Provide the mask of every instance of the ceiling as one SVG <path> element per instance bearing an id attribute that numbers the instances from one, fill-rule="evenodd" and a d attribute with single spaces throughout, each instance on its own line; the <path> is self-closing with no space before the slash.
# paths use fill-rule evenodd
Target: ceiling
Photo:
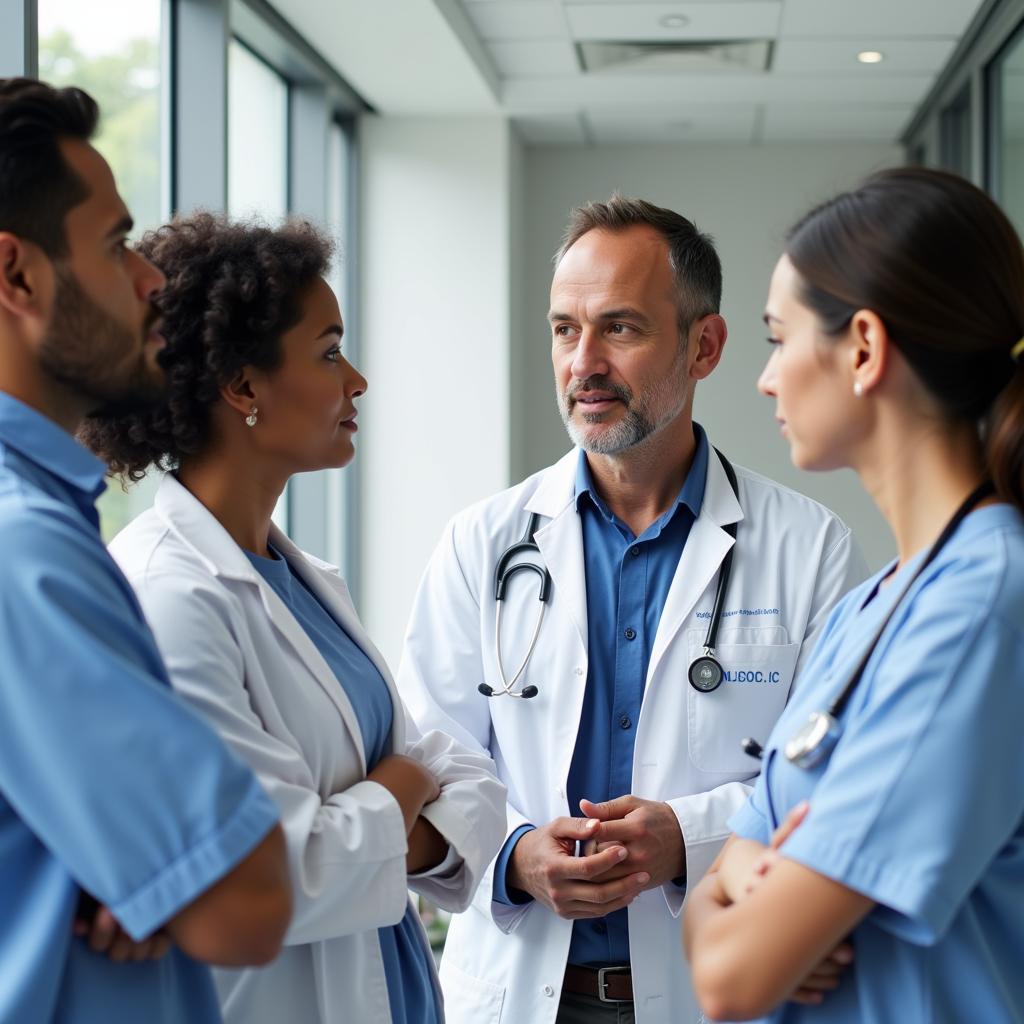
<path id="1" fill-rule="evenodd" d="M 693 0 L 686 2 L 631 0 L 280 0 L 275 4 L 383 114 L 502 112 L 514 119 L 524 139 L 531 144 L 586 144 L 706 141 L 767 142 L 826 140 L 895 141 L 930 88 L 984 0 Z M 635 61 L 585 71 L 580 54 L 596 49 Z M 738 63 L 749 40 L 763 40 L 755 56 L 768 54 L 767 70 Z M 719 43 L 724 59 L 692 52 L 696 44 Z M 879 50 L 885 57 L 878 65 L 858 63 L 858 52 Z M 673 51 L 677 44 L 687 44 L 688 54 Z"/>

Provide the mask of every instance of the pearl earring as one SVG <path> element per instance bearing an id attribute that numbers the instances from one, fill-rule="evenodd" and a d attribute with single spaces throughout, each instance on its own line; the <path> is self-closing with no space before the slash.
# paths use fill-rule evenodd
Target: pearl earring
<path id="1" fill-rule="evenodd" d="M 249 414 L 246 416 L 245 421 L 246 425 L 251 428 L 257 424 L 258 416 L 258 409 L 254 404 L 250 410 Z"/>
<path id="2" fill-rule="evenodd" d="M 853 392 L 855 396 L 859 398 L 863 396 L 864 391 L 862 382 L 859 380 L 855 380 L 853 387 Z"/>

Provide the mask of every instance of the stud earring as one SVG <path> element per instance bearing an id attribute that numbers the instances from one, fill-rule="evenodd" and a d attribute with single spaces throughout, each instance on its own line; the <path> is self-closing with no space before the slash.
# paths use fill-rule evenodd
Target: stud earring
<path id="1" fill-rule="evenodd" d="M 249 414 L 246 416 L 245 421 L 246 425 L 251 428 L 256 426 L 258 418 L 258 410 L 257 406 L 253 405 L 250 410 Z"/>
<path id="2" fill-rule="evenodd" d="M 859 380 L 855 380 L 853 387 L 853 392 L 855 396 L 859 398 L 863 396 L 864 392 L 862 382 Z"/>

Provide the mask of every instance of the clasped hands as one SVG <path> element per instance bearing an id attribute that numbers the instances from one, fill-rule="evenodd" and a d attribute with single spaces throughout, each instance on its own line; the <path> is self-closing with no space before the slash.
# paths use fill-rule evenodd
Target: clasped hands
<path id="1" fill-rule="evenodd" d="M 599 918 L 629 905 L 638 894 L 685 874 L 685 846 L 675 811 L 666 803 L 627 795 L 600 804 L 582 800 L 579 807 L 586 817 L 560 817 L 521 836 L 510 858 L 506 879 L 508 886 L 525 892 L 563 918 L 571 919 Z M 576 841 L 583 843 L 583 855 L 575 857 Z"/>
<path id="2" fill-rule="evenodd" d="M 805 801 L 794 807 L 773 834 L 767 846 L 753 840 L 734 838 L 725 849 L 717 866 L 713 868 L 719 893 L 724 904 L 739 903 L 750 897 L 764 882 L 781 858 L 780 847 L 805 819 L 810 805 Z M 789 998 L 795 1002 L 810 1005 L 821 1004 L 827 992 L 837 987 L 843 973 L 852 962 L 854 955 L 852 944 L 844 941 L 834 948 L 808 975 Z"/>

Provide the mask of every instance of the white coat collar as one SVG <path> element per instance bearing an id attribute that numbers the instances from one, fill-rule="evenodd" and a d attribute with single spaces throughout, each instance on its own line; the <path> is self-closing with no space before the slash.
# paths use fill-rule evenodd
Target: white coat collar
<path id="1" fill-rule="evenodd" d="M 342 686 L 316 646 L 281 599 L 252 565 L 245 553 L 211 512 L 169 472 L 160 483 L 153 507 L 169 530 L 197 555 L 209 572 L 218 578 L 243 582 L 256 588 L 269 621 L 292 648 L 340 712 L 358 751 L 364 775 L 366 763 L 361 730 L 353 708 Z M 273 523 L 268 539 L 380 672 L 389 690 L 393 707 L 391 751 L 404 749 L 404 717 L 395 685 L 385 661 L 365 632 L 352 605 L 347 586 L 335 570 L 328 573 L 326 563 L 314 563 Z"/>

